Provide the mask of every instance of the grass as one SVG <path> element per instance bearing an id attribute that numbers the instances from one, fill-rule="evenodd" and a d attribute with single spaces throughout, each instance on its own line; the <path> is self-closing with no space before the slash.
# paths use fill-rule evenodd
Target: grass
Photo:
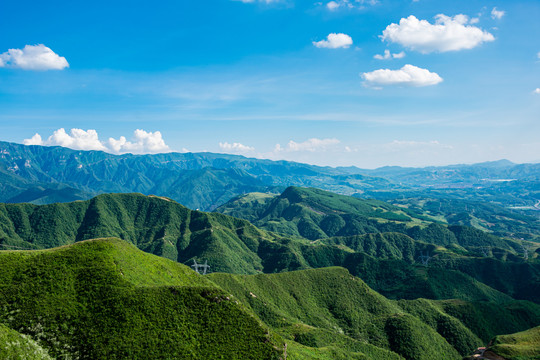
<path id="1" fill-rule="evenodd" d="M 489 350 L 509 360 L 535 360 L 540 359 L 540 326 L 528 330 L 508 335 L 501 335 L 494 338 L 488 349 Z"/>
<path id="2" fill-rule="evenodd" d="M 32 338 L 53 357 L 81 359 L 170 359 L 174 358 L 193 359 L 209 358 L 214 359 L 277 359 L 282 350 L 282 342 L 270 333 L 268 329 L 245 308 L 205 278 L 182 265 L 169 260 L 140 252 L 133 246 L 116 238 L 81 242 L 70 246 L 50 250 L 15 252 L 1 252 L 0 265 L 3 270 L 0 276 L 0 304 L 6 304 L 0 316 L 0 323 Z"/>
<path id="3" fill-rule="evenodd" d="M 40 346 L 37 342 L 28 336 L 15 331 L 0 323 L 0 358 L 6 360 L 18 360 L 22 359 L 27 360 L 53 360 L 46 350 Z"/>

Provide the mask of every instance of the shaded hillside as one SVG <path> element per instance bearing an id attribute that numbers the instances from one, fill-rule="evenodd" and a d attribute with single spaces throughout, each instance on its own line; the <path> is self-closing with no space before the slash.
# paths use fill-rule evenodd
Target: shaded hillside
<path id="1" fill-rule="evenodd" d="M 403 230 L 414 223 L 424 223 L 422 218 L 412 218 L 402 210 L 397 207 L 381 201 L 359 199 L 313 188 L 288 187 L 281 195 L 271 197 L 263 194 L 249 194 L 237 197 L 215 210 L 225 214 L 246 219 L 261 228 L 286 235 L 306 238 L 312 240 L 335 236 L 346 236 L 388 231 Z"/>
<path id="2" fill-rule="evenodd" d="M 204 153 L 171 153 L 151 155 L 114 155 L 98 151 L 78 151 L 60 147 L 28 146 L 0 141 L 0 202 L 24 202 L 46 203 L 87 199 L 100 193 L 109 192 L 123 193 L 134 192 L 167 196 L 193 209 L 211 210 L 239 194 L 257 191 L 265 191 L 269 188 L 293 185 L 319 187 L 346 193 L 353 193 L 374 186 L 388 188 L 394 187 L 389 182 L 383 179 L 348 172 L 340 169 L 283 161 L 251 159 L 235 155 Z"/>
<path id="3" fill-rule="evenodd" d="M 257 228 L 247 221 L 220 214 L 192 211 L 167 198 L 134 194 L 104 194 L 87 201 L 38 206 L 29 204 L 0 204 L 0 249 L 35 248 L 50 248 L 98 237 L 119 237 L 136 245 L 139 249 L 189 265 L 193 264 L 194 259 L 200 262 L 207 261 L 213 271 L 245 274 L 268 273 L 333 266 L 342 266 L 365 281 L 373 288 L 388 297 L 396 299 L 412 299 L 420 297 L 439 299 L 455 298 L 501 302 L 514 298 L 540 301 L 537 289 L 539 266 L 534 263 L 513 262 L 511 257 L 504 259 L 482 259 L 466 256 L 467 252 L 452 242 L 459 238 L 447 230 L 454 238 L 447 247 L 425 243 L 432 231 L 431 225 L 421 229 L 421 242 L 401 233 L 380 233 L 346 237 L 335 237 L 313 242 L 302 238 L 290 239 Z M 420 254 L 430 254 L 432 258 L 428 267 L 418 264 Z M 495 280 L 489 276 L 493 272 L 500 276 Z"/>
<path id="4" fill-rule="evenodd" d="M 471 251 L 476 254 L 481 254 L 481 250 L 487 247 L 493 252 L 509 252 L 514 254 L 522 248 L 521 243 L 504 239 L 471 227 L 457 225 L 447 226 L 439 224 L 433 219 L 416 213 L 406 208 L 401 208 L 381 201 L 361 199 L 337 194 L 319 189 L 307 188 L 289 187 L 281 195 L 273 196 L 262 194 L 249 194 L 237 197 L 220 207 L 215 211 L 249 220 L 260 228 L 288 236 L 302 237 L 311 240 L 333 237 L 347 237 L 373 233 L 389 232 L 402 233 L 419 241 L 444 246 L 455 245 Z"/>
<path id="5" fill-rule="evenodd" d="M 377 358 L 374 346 L 395 352 L 407 359 L 453 359 L 468 354 L 483 343 L 484 339 L 492 337 L 494 329 L 526 329 L 540 320 L 540 306 L 532 303 L 511 301 L 505 304 L 497 304 L 484 302 L 415 300 L 390 301 L 369 288 L 363 281 L 353 276 L 343 268 L 326 268 L 275 274 L 248 275 L 212 274 L 208 277 L 255 312 L 261 319 L 283 337 L 309 347 L 336 347 L 350 351 L 359 351 L 371 358 Z M 493 317 L 494 312 L 500 316 Z"/>
<path id="6" fill-rule="evenodd" d="M 406 359 L 431 359 L 441 356 L 445 359 L 460 359 L 459 353 L 451 346 L 435 331 L 414 317 L 406 314 L 397 306 L 373 291 L 359 279 L 351 276 L 346 270 L 337 268 L 328 268 L 271 275 L 239 276 L 224 274 L 212 274 L 209 278 L 231 293 L 283 336 L 307 346 L 315 347 L 348 346 L 348 350 L 366 354 L 370 358 L 378 358 L 384 354 L 379 348 L 390 350 L 401 355 Z M 407 348 L 396 343 L 398 336 L 410 340 Z"/>
<path id="7" fill-rule="evenodd" d="M 213 271 L 222 271 L 244 273 L 252 273 L 263 270 L 265 266 L 259 255 L 272 250 L 275 246 L 280 247 L 278 243 L 273 243 L 280 238 L 258 229 L 246 221 L 219 214 L 193 211 L 169 199 L 138 194 L 104 194 L 90 200 L 67 203 L 61 203 L 39 206 L 28 204 L 0 204 L 0 246 L 5 249 L 16 248 L 48 248 L 70 244 L 83 240 L 102 237 L 119 237 L 132 243 L 142 250 L 180 262 L 192 264 L 194 259 L 209 261 Z"/>
<path id="8" fill-rule="evenodd" d="M 496 336 L 491 342 L 487 350 L 488 351 L 504 357 L 505 359 L 512 360 L 521 360 L 525 359 L 532 360 L 536 360 L 540 359 L 540 326 L 525 331 L 507 335 Z"/>
<path id="9" fill-rule="evenodd" d="M 139 251 L 133 246 L 120 240 L 108 239 L 81 242 L 71 246 L 42 251 L 0 252 L 0 264 L 3 270 L 0 274 L 0 302 L 3 306 L 0 316 L 0 322 L 30 337 L 56 358 L 103 359 L 167 359 L 171 358 L 212 359 L 222 358 L 239 359 L 277 359 L 283 351 L 282 343 L 271 336 L 267 328 L 212 283 L 183 265 Z"/>
<path id="10" fill-rule="evenodd" d="M 471 201 L 456 199 L 433 198 L 425 197 L 411 197 L 409 198 L 392 199 L 391 203 L 399 206 L 406 207 L 409 211 L 444 222 L 451 225 L 462 225 L 477 228 L 481 230 L 491 232 L 496 235 L 517 238 L 523 238 L 527 240 L 534 240 L 540 238 L 540 218 L 532 212 L 526 214 L 495 204 L 487 202 Z"/>

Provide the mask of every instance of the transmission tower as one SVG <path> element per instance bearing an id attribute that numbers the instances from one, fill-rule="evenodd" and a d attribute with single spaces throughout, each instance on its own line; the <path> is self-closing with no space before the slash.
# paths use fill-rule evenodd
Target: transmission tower
<path id="1" fill-rule="evenodd" d="M 210 268 L 211 267 L 207 264 L 207 260 L 206 259 L 204 264 L 198 264 L 194 258 L 194 264 L 190 266 L 198 273 L 204 275 L 206 275 Z"/>
<path id="2" fill-rule="evenodd" d="M 529 257 L 529 251 L 532 246 L 531 245 L 533 244 L 526 243 L 522 243 L 521 246 L 522 246 L 523 256 L 525 261 L 527 261 Z"/>
<path id="3" fill-rule="evenodd" d="M 479 248 L 484 258 L 485 257 L 489 257 L 490 255 L 490 253 L 492 249 L 491 247 L 481 247 Z"/>
<path id="4" fill-rule="evenodd" d="M 421 252 L 419 257 L 418 258 L 424 267 L 429 265 L 429 262 L 432 257 L 426 252 L 425 254 L 422 252 Z"/>

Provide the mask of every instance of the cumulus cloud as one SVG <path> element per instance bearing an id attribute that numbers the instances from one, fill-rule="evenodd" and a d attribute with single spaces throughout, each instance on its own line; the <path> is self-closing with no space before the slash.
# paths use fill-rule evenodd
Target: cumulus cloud
<path id="1" fill-rule="evenodd" d="M 17 68 L 25 70 L 60 70 L 69 67 L 67 60 L 53 52 L 51 49 L 42 44 L 37 45 L 27 45 L 22 49 L 10 49 L 0 55 L 0 67 Z"/>
<path id="2" fill-rule="evenodd" d="M 333 11 L 339 8 L 340 6 L 341 5 L 337 2 L 335 1 L 331 1 L 327 3 L 326 6 L 330 11 Z"/>
<path id="3" fill-rule="evenodd" d="M 540 88 L 536 88 L 533 92 L 533 93 L 538 94 L 540 94 Z"/>
<path id="4" fill-rule="evenodd" d="M 313 42 L 313 45 L 319 48 L 328 48 L 332 49 L 341 48 L 349 48 L 353 43 L 352 39 L 349 35 L 341 33 L 332 33 L 327 36 L 327 40 L 322 40 L 317 42 Z"/>
<path id="5" fill-rule="evenodd" d="M 361 74 L 367 86 L 377 87 L 389 85 L 399 85 L 419 87 L 425 86 L 436 85 L 444 80 L 436 73 L 408 64 L 397 70 L 381 69 Z"/>
<path id="6" fill-rule="evenodd" d="M 341 8 L 346 9 L 361 9 L 366 5 L 374 5 L 378 3 L 378 0 L 332 0 L 326 4 L 326 8 L 331 11 L 335 11 Z"/>
<path id="7" fill-rule="evenodd" d="M 494 19 L 500 19 L 505 15 L 505 11 L 499 10 L 498 11 L 496 7 L 494 7 L 491 12 L 491 17 Z"/>
<path id="8" fill-rule="evenodd" d="M 380 54 L 378 54 L 374 55 L 374 58 L 380 60 L 397 59 L 399 59 L 405 57 L 405 52 L 395 53 L 391 53 L 390 50 L 386 49 L 382 55 Z"/>
<path id="9" fill-rule="evenodd" d="M 128 141 L 123 135 L 117 140 L 113 138 L 109 138 L 108 143 L 108 148 L 110 149 L 115 153 L 132 153 L 136 154 L 169 152 L 170 150 L 169 146 L 165 144 L 160 131 L 148 132 L 140 129 L 134 130 L 133 141 Z"/>
<path id="10" fill-rule="evenodd" d="M 380 38 L 385 41 L 397 43 L 410 49 L 422 52 L 422 53 L 456 51 L 466 49 L 471 49 L 485 42 L 495 41 L 494 36 L 488 32 L 470 24 L 469 18 L 465 15 L 461 14 L 451 17 L 440 14 L 435 17 L 435 23 L 431 24 L 426 20 L 420 20 L 412 15 L 407 18 L 402 18 L 398 24 L 393 23 L 387 26 Z"/>
<path id="11" fill-rule="evenodd" d="M 540 52 L 537 53 L 537 58 L 540 59 Z"/>
<path id="12" fill-rule="evenodd" d="M 221 151 L 228 153 L 243 154 L 250 153 L 255 151 L 254 147 L 247 146 L 243 144 L 235 142 L 233 143 L 224 142 L 224 143 L 220 142 L 219 145 Z"/>
<path id="13" fill-rule="evenodd" d="M 139 129 L 135 130 L 132 141 L 128 141 L 123 135 L 119 139 L 109 138 L 107 142 L 100 141 L 96 130 L 91 129 L 87 130 L 72 128 L 68 134 L 63 127 L 53 132 L 54 133 L 43 142 L 41 135 L 37 133 L 30 139 L 24 139 L 23 143 L 26 145 L 36 145 L 61 146 L 77 150 L 98 150 L 116 154 L 129 153 L 140 154 L 168 152 L 170 149 L 165 143 L 160 132 L 148 132 Z"/>
<path id="14" fill-rule="evenodd" d="M 274 151 L 277 153 L 282 152 L 300 152 L 304 151 L 311 152 L 321 151 L 325 151 L 329 148 L 340 143 L 339 139 L 331 138 L 320 139 L 316 138 L 312 138 L 302 142 L 297 142 L 290 140 L 287 145 L 283 148 L 280 144 L 276 144 Z"/>
<path id="15" fill-rule="evenodd" d="M 28 139 L 24 139 L 23 142 L 26 145 L 43 145 L 43 142 L 41 137 L 37 132 L 32 138 Z"/>

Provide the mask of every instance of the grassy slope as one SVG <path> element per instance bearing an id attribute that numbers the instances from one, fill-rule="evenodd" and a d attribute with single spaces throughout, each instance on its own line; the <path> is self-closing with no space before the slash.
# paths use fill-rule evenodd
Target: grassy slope
<path id="1" fill-rule="evenodd" d="M 136 194 L 105 194 L 87 201 L 39 206 L 28 204 L 0 204 L 0 247 L 9 249 L 13 246 L 32 248 L 54 247 L 86 239 L 112 236 L 121 238 L 133 243 L 142 250 L 190 265 L 194 259 L 201 261 L 207 260 L 213 271 L 250 274 L 332 266 L 342 266 L 348 268 L 353 274 L 361 277 L 373 288 L 392 298 L 451 298 L 456 297 L 468 300 L 506 301 L 503 295 L 472 279 L 474 272 L 467 276 L 458 271 L 426 270 L 410 264 L 420 252 L 439 251 L 435 246 L 412 240 L 409 236 L 399 233 L 383 233 L 329 238 L 314 242 L 303 239 L 287 239 L 257 228 L 246 221 L 221 214 L 192 211 L 177 203 L 166 198 Z M 511 292 L 519 297 L 520 293 L 510 288 L 500 288 L 505 292 Z M 527 284 L 535 272 L 530 272 L 521 283 Z M 422 232 L 428 234 L 432 232 L 431 226 L 426 226 Z"/>
<path id="2" fill-rule="evenodd" d="M 494 338 L 488 350 L 493 352 L 510 360 L 535 360 L 540 359 L 540 326 L 525 331 L 508 335 L 501 335 Z"/>
<path id="3" fill-rule="evenodd" d="M 265 194 L 249 194 L 235 198 L 215 211 L 249 220 L 261 228 L 289 236 L 306 238 L 312 240 L 335 236 L 345 236 L 384 231 L 390 231 L 385 229 L 404 228 L 405 224 L 413 223 L 415 221 L 399 208 L 381 201 L 373 200 L 363 200 L 312 188 L 289 187 L 281 195 L 270 197 Z M 419 219 L 415 219 L 419 223 L 423 222 Z"/>
<path id="4" fill-rule="evenodd" d="M 540 322 L 540 305 L 523 301 L 512 301 L 502 304 L 456 300 L 437 301 L 425 299 L 390 301 L 372 290 L 361 280 L 352 276 L 343 268 L 325 268 L 276 274 L 249 275 L 211 274 L 209 278 L 249 307 L 267 324 L 283 336 L 294 349 L 308 351 L 305 347 L 320 350 L 339 349 L 376 359 L 389 355 L 380 351 L 381 348 L 395 352 L 408 359 L 426 359 L 441 358 L 448 359 L 468 354 L 494 336 L 499 331 L 514 331 L 526 329 Z"/>
<path id="5" fill-rule="evenodd" d="M 192 264 L 194 257 L 198 260 L 205 259 L 210 262 L 214 271 L 224 271 L 246 273 L 254 273 L 263 269 L 260 258 L 257 253 L 260 241 L 272 241 L 279 238 L 256 228 L 248 222 L 220 214 L 192 211 L 181 205 L 166 198 L 147 196 L 139 194 L 104 194 L 87 201 L 39 206 L 28 204 L 0 204 L 0 243 L 5 250 L 13 247 L 32 248 L 48 248 L 70 244 L 81 240 L 104 237 L 118 237 L 128 241 L 145 251 L 184 263 Z"/>
<path id="6" fill-rule="evenodd" d="M 0 315 L 0 322 L 34 338 L 55 357 L 67 355 L 87 359 L 121 359 L 132 358 L 149 359 L 184 358 L 273 359 L 279 356 L 280 341 L 272 338 L 267 329 L 245 309 L 212 283 L 180 264 L 139 251 L 128 243 L 113 239 L 80 242 L 71 246 L 49 250 L 0 253 L 0 263 L 3 270 L 0 276 L 0 304 L 7 304 Z"/>
<path id="7" fill-rule="evenodd" d="M 267 194 L 254 193 L 240 196 L 219 207 L 216 211 L 248 220 L 261 228 L 289 236 L 301 237 L 313 240 L 339 236 L 353 236 L 381 232 L 400 232 L 420 241 L 445 246 L 452 244 L 460 246 L 477 253 L 484 247 L 492 247 L 494 252 L 519 252 L 521 248 L 517 242 L 506 240 L 471 227 L 455 225 L 449 227 L 439 224 L 432 218 L 424 216 L 406 208 L 398 207 L 382 201 L 361 199 L 312 188 L 289 187 L 280 195 L 272 197 Z"/>
<path id="8" fill-rule="evenodd" d="M 17 332 L 0 323 L 0 358 L 6 360 L 16 360 L 20 359 L 31 360 L 52 360 L 47 351 L 41 347 L 38 343 L 26 335 Z"/>
<path id="9" fill-rule="evenodd" d="M 458 352 L 451 346 L 434 330 L 415 317 L 407 314 L 397 305 L 371 290 L 363 281 L 350 275 L 344 268 L 326 268 L 269 275 L 244 276 L 225 274 L 211 274 L 209 278 L 231 293 L 243 303 L 251 308 L 264 321 L 278 331 L 281 335 L 305 346 L 339 348 L 364 354 L 371 359 L 390 358 L 391 354 L 380 349 L 381 348 L 398 353 L 407 359 L 431 359 L 441 356 L 446 359 L 460 359 Z M 406 344 L 397 341 L 398 335 L 408 339 Z"/>

